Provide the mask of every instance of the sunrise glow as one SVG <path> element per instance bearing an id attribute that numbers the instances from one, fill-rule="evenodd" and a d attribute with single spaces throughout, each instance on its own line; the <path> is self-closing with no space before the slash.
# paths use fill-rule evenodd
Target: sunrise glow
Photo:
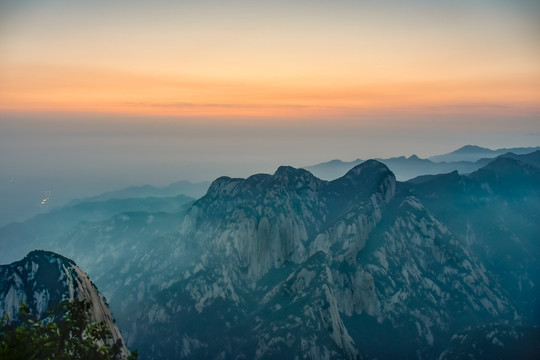
<path id="1" fill-rule="evenodd" d="M 540 87 L 539 48 L 535 32 L 537 25 L 527 18 L 530 14 L 515 12 L 502 13 L 506 8 L 495 6 L 488 12 L 471 4 L 448 5 L 444 13 L 427 7 L 421 16 L 415 10 L 425 5 L 421 1 L 406 7 L 390 2 L 384 6 L 362 6 L 348 0 L 339 4 L 318 2 L 316 7 L 304 2 L 276 7 L 264 2 L 248 3 L 239 1 L 226 5 L 218 2 L 206 7 L 180 2 L 166 13 L 143 3 L 120 3 L 103 13 L 97 5 L 56 2 L 18 8 L 14 5 L 11 13 L 4 12 L 0 49 L 0 112 L 84 112 L 154 116 L 249 118 L 350 119 L 357 115 L 476 113 L 496 116 L 500 114 L 539 114 Z"/>

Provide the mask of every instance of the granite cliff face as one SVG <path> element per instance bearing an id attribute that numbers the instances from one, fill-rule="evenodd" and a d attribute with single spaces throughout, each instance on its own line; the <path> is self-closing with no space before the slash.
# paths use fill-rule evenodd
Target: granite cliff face
<path id="1" fill-rule="evenodd" d="M 381 218 L 381 209 L 394 197 L 396 184 L 394 176 L 385 166 L 373 161 L 353 169 L 344 177 L 332 182 L 321 181 L 307 171 L 288 167 L 280 167 L 274 175 L 256 175 L 245 180 L 221 178 L 213 183 L 206 196 L 196 202 L 186 218 L 182 232 L 183 237 L 197 237 L 209 255 L 228 259 L 231 264 L 248 267 L 246 281 L 253 285 L 271 269 L 280 267 L 286 261 L 301 263 L 318 251 L 327 251 L 332 247 L 339 248 L 339 256 L 352 263 L 356 255 L 365 245 L 367 235 Z"/>
<path id="2" fill-rule="evenodd" d="M 506 156 L 495 160 L 475 173 L 465 176 L 454 173 L 435 176 L 429 176 L 404 184 L 439 220 L 444 223 L 459 242 L 470 251 L 487 270 L 494 275 L 496 283 L 503 287 L 509 294 L 523 322 L 529 325 L 538 326 L 540 321 L 540 290 L 538 286 L 540 279 L 540 246 L 538 235 L 540 231 L 540 168 L 533 164 L 540 164 L 540 151 L 524 156 Z"/>
<path id="3" fill-rule="evenodd" d="M 397 182 L 387 167 L 377 161 L 368 161 L 354 168 L 342 178 L 328 182 L 316 178 L 307 171 L 285 167 L 279 168 L 274 175 L 256 175 L 246 179 L 220 178 L 212 184 L 206 196 L 195 202 L 187 214 L 178 234 L 160 242 L 160 250 L 154 249 L 133 259 L 128 267 L 129 279 L 145 278 L 144 286 L 139 282 L 137 304 L 124 302 L 125 308 L 137 308 L 127 316 L 134 332 L 127 330 L 129 338 L 139 349 L 152 348 L 148 358 L 166 358 L 168 351 L 186 358 L 277 358 L 338 358 L 351 359 L 365 357 L 394 358 L 436 357 L 447 345 L 453 333 L 471 324 L 514 320 L 516 310 L 507 293 L 485 267 L 455 235 L 425 207 L 409 188 Z M 377 338 L 392 339 L 392 348 Z M 124 286 L 124 294 L 135 294 Z M 165 337 L 159 329 L 170 329 Z"/>
<path id="4" fill-rule="evenodd" d="M 43 251 L 32 251 L 23 260 L 7 265 L 0 266 L 0 317 L 7 316 L 8 322 L 16 321 L 21 303 L 25 303 L 35 317 L 42 318 L 46 316 L 46 312 L 53 309 L 63 301 L 86 301 L 90 303 L 89 322 L 103 322 L 110 331 L 112 336 L 111 345 L 121 340 L 122 346 L 122 354 L 126 357 L 129 353 L 121 334 L 105 301 L 86 273 L 76 266 L 74 262 L 55 253 Z"/>

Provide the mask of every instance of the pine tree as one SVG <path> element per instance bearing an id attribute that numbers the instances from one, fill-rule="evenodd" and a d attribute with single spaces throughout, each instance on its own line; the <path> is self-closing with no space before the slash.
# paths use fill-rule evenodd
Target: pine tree
<path id="1" fill-rule="evenodd" d="M 0 360 L 39 360 L 43 359 L 58 360 L 114 360 L 121 359 L 121 351 L 122 345 L 120 340 L 116 343 L 112 343 L 111 333 L 104 323 L 90 323 L 89 318 L 90 303 L 86 302 L 75 301 L 71 302 L 64 302 L 44 319 L 37 319 L 32 316 L 29 309 L 25 304 L 21 304 L 19 314 L 18 321 L 10 324 L 6 318 L 0 322 Z M 128 359 L 136 359 L 138 352 L 134 351 Z"/>

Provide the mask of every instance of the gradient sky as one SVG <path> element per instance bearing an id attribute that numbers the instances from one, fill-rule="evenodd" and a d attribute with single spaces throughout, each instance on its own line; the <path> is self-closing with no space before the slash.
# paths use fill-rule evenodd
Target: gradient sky
<path id="1" fill-rule="evenodd" d="M 540 15 L 538 2 L 521 0 L 393 1 L 66 1 L 59 0 L 9 1 L 3 0 L 0 21 L 0 109 L 11 112 L 85 112 L 130 114 L 154 116 L 251 118 L 330 118 L 370 122 L 358 116 L 400 113 L 427 114 L 454 113 L 499 115 L 501 111 L 520 116 L 537 113 L 540 88 Z"/>
<path id="2" fill-rule="evenodd" d="M 225 174 L 243 176 L 259 171 L 273 171 L 278 164 L 306 165 L 337 158 L 345 160 L 415 154 L 427 156 L 450 151 L 469 142 L 494 148 L 540 144 L 540 3 L 536 0 L 464 0 L 366 1 L 360 0 L 262 1 L 14 0 L 0 0 L 0 162 L 6 179 L 43 174 L 93 174 L 101 179 L 118 176 L 118 183 L 166 183 L 181 179 L 202 180 Z"/>

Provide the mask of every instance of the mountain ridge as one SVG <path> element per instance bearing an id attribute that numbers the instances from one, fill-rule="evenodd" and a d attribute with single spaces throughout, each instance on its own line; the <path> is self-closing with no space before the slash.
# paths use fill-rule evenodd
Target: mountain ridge
<path id="1" fill-rule="evenodd" d="M 74 229 L 63 241 L 65 250 L 76 251 L 67 244 L 86 244 L 83 264 L 97 262 L 98 266 L 90 266 L 94 278 L 109 299 L 129 345 L 135 345 L 146 359 L 187 358 L 244 358 L 302 357 L 306 354 L 316 359 L 335 358 L 435 358 L 449 348 L 452 336 L 471 326 L 504 322 L 512 326 L 537 324 L 534 308 L 539 298 L 533 285 L 540 278 L 535 259 L 540 254 L 535 240 L 540 221 L 535 221 L 538 186 L 536 170 L 519 160 L 500 159 L 476 174 L 464 175 L 453 172 L 445 175 L 429 176 L 403 183 L 398 181 L 387 166 L 375 160 L 364 162 L 337 180 L 325 181 L 302 169 L 280 167 L 272 174 L 256 174 L 245 179 L 222 177 L 213 182 L 206 195 L 191 204 L 185 212 L 161 218 L 156 214 L 122 214 L 110 220 Z M 507 161 L 521 170 L 504 176 Z M 392 340 L 392 348 L 375 338 L 374 333 Z M 167 224 L 169 230 L 154 235 Z M 486 246 L 497 243 L 498 251 Z M 98 263 L 94 254 L 104 254 Z M 531 185 L 521 189 L 521 182 Z M 495 216 L 499 209 L 504 216 Z"/>
<path id="2" fill-rule="evenodd" d="M 450 172 L 456 170 L 463 174 L 467 173 L 471 173 L 486 165 L 497 156 L 521 156 L 540 150 L 540 147 L 520 148 L 515 148 L 492 150 L 476 146 L 470 145 L 460 148 L 454 152 L 423 159 L 414 154 L 408 157 L 402 156 L 387 158 L 374 158 L 389 167 L 396 176 L 397 180 L 404 181 L 423 175 L 432 175 Z M 319 178 L 327 180 L 333 180 L 342 176 L 349 170 L 355 166 L 363 162 L 360 158 L 350 162 L 335 159 L 330 161 L 303 167 L 305 169 L 310 171 Z M 470 154 L 475 149 L 484 149 L 480 152 L 476 153 L 481 155 L 469 159 L 459 157 L 460 154 Z M 517 154 L 511 153 L 513 149 Z M 456 156 L 452 155 L 457 152 Z"/>
<path id="3" fill-rule="evenodd" d="M 477 161 L 483 158 L 493 158 L 506 153 L 511 152 L 520 155 L 529 153 L 540 150 L 540 146 L 532 147 L 522 147 L 491 149 L 474 145 L 466 145 L 456 150 L 445 154 L 433 156 L 428 159 L 438 162 L 445 161 Z"/>
<path id="4" fill-rule="evenodd" d="M 297 317 L 304 312 L 322 314 L 337 313 L 339 319 L 332 320 L 333 328 L 345 327 L 344 318 L 366 316 L 373 318 L 378 329 L 387 325 L 400 344 L 394 355 L 402 351 L 408 357 L 418 349 L 433 357 L 447 345 L 442 340 L 455 325 L 452 314 L 458 310 L 465 315 L 475 313 L 476 320 L 502 318 L 513 319 L 513 308 L 503 291 L 494 285 L 493 276 L 471 258 L 467 249 L 413 197 L 402 192 L 397 199 L 392 186 L 383 186 L 385 177 L 377 179 L 377 172 L 392 174 L 382 163 L 372 161 L 351 170 L 352 181 L 368 174 L 372 165 L 375 171 L 369 177 L 378 186 L 370 186 L 365 178 L 356 184 L 366 184 L 366 192 L 360 191 L 361 197 L 336 202 L 332 212 L 327 204 L 342 194 L 350 194 L 350 190 L 334 184 L 351 183 L 347 176 L 332 182 L 318 181 L 311 174 L 283 167 L 273 175 L 256 175 L 247 179 L 219 178 L 211 187 L 212 191 L 195 203 L 188 213 L 181 235 L 201 247 L 199 252 L 202 262 L 191 265 L 199 271 L 180 270 L 185 275 L 173 292 L 193 300 L 194 313 L 200 316 L 219 308 L 237 315 L 244 323 L 262 324 L 252 331 L 254 337 L 247 346 L 230 338 L 231 354 L 261 354 L 289 354 L 295 346 L 318 356 L 355 357 L 354 349 L 360 349 L 363 354 L 383 350 L 366 344 L 356 336 L 349 341 L 350 333 L 358 333 L 358 323 L 346 327 L 337 338 L 317 333 L 315 349 L 298 337 L 286 335 L 296 327 L 295 320 L 276 320 L 283 332 L 263 326 L 260 310 L 250 308 L 259 301 L 270 306 L 266 311 L 274 313 L 283 309 L 300 309 Z M 310 287 L 312 276 L 302 270 L 316 254 L 325 254 L 331 274 L 327 281 L 331 301 L 299 300 L 318 292 Z M 287 283 L 293 302 L 285 306 L 282 301 L 271 301 L 276 291 Z M 269 275 L 290 268 L 291 272 L 269 288 L 264 291 Z M 207 357 L 211 348 L 210 339 L 199 333 L 200 356 Z M 414 349 L 407 347 L 407 333 L 416 332 Z M 429 311 L 408 313 L 417 306 L 417 301 L 429 307 Z M 291 177 L 299 179 L 295 185 L 283 180 Z M 412 328 L 400 324 L 403 315 Z M 248 294 L 261 293 L 261 301 Z M 430 304 L 421 299 L 434 298 Z M 436 304 L 444 304 L 444 310 L 439 309 Z M 387 217 L 395 211 L 397 218 Z M 403 265 L 403 258 L 411 260 Z M 453 299 L 447 296 L 454 291 Z"/>
<path id="5" fill-rule="evenodd" d="M 158 187 L 147 184 L 139 186 L 131 186 L 116 190 L 108 191 L 94 196 L 78 199 L 74 199 L 64 206 L 72 206 L 80 203 L 99 202 L 115 199 L 153 198 L 184 196 L 194 198 L 199 198 L 206 192 L 210 184 L 207 182 L 202 182 L 194 183 L 184 180 L 182 180 L 162 187 Z"/>

